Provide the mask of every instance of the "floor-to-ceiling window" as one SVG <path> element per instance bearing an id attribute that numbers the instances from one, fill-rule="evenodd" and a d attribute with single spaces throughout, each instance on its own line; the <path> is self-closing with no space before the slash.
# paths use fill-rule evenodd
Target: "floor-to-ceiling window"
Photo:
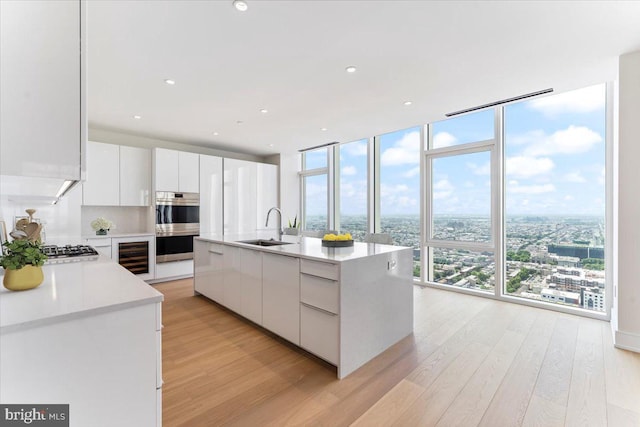
<path id="1" fill-rule="evenodd" d="M 304 230 L 325 230 L 329 228 L 329 204 L 328 171 L 329 160 L 327 147 L 303 152 L 302 157 L 301 188 L 302 186 L 302 226 Z"/>
<path id="2" fill-rule="evenodd" d="M 425 280 L 453 287 L 493 292 L 496 279 L 496 269 L 495 254 L 498 241 L 495 237 L 496 214 L 494 192 L 496 187 L 495 176 L 492 172 L 492 166 L 495 162 L 497 145 L 496 118 L 493 110 L 487 110 L 427 125 L 428 142 L 426 146 L 425 163 L 427 189 L 426 194 L 426 215 Z"/>
<path id="3" fill-rule="evenodd" d="M 338 177 L 336 211 L 335 228 L 341 231 L 349 232 L 355 240 L 361 241 L 369 230 L 368 217 L 368 139 L 337 145 L 336 168 L 336 173 Z"/>
<path id="4" fill-rule="evenodd" d="M 379 136 L 375 141 L 376 190 L 374 195 L 375 203 L 375 231 L 390 234 L 395 244 L 414 248 L 414 276 L 419 278 L 421 274 L 420 251 L 421 246 L 420 219 L 420 156 L 421 134 L 420 128 L 411 128 Z"/>
<path id="5" fill-rule="evenodd" d="M 604 259 L 605 231 L 605 85 L 600 85 L 509 105 L 504 108 L 506 189 L 505 194 L 506 254 L 506 274 L 505 293 L 514 296 L 603 312 L 606 312 Z"/>

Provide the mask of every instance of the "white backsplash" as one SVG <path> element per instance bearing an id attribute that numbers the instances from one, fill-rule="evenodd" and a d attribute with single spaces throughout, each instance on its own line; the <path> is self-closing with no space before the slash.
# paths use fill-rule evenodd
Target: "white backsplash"
<path id="1" fill-rule="evenodd" d="M 81 211 L 82 222 L 81 231 L 83 236 L 95 235 L 95 231 L 91 228 L 90 223 L 98 217 L 102 217 L 111 221 L 116 225 L 115 229 L 110 230 L 111 233 L 131 233 L 146 232 L 153 233 L 155 220 L 154 215 L 154 211 L 152 207 L 103 206 L 82 206 Z"/>
<path id="2" fill-rule="evenodd" d="M 0 199 L 0 220 L 5 221 L 7 232 L 12 231 L 14 224 L 14 218 L 17 216 L 26 216 L 25 209 L 32 208 L 36 210 L 34 217 L 39 219 L 44 226 L 45 236 L 45 243 L 53 241 L 58 242 L 78 243 L 81 235 L 81 207 L 82 193 L 81 186 L 79 184 L 71 190 L 54 206 L 49 203 L 25 202 L 18 202 L 10 199 L 12 198 L 3 193 Z"/>

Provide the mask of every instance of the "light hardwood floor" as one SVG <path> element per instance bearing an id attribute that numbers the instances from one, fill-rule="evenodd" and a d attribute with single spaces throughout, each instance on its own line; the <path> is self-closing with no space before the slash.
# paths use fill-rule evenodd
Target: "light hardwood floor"
<path id="1" fill-rule="evenodd" d="M 640 354 L 613 348 L 609 323 L 550 311 L 417 286 L 414 291 L 415 315 L 413 336 L 406 338 L 343 380 L 337 380 L 335 368 L 291 345 L 203 297 L 194 297 L 191 279 L 155 285 L 165 296 L 163 307 L 163 426 L 272 426 L 305 425 L 334 426 L 519 426 L 640 426 Z"/>

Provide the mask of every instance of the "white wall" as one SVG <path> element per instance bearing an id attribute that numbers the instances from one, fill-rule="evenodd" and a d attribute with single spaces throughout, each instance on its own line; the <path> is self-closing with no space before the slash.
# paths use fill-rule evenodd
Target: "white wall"
<path id="1" fill-rule="evenodd" d="M 618 159 L 618 230 L 617 255 L 618 260 L 617 283 L 617 297 L 615 301 L 612 325 L 614 329 L 614 343 L 618 347 L 640 352 L 640 279 L 638 265 L 640 258 L 640 198 L 638 164 L 640 156 L 640 51 L 621 56 L 619 64 L 618 143 L 619 154 Z"/>
<path id="2" fill-rule="evenodd" d="M 95 234 L 95 231 L 91 228 L 90 223 L 97 218 L 102 217 L 111 221 L 117 226 L 109 232 L 116 234 L 123 233 L 135 233 L 140 232 L 151 233 L 155 233 L 155 211 L 153 207 L 109 206 L 82 206 L 81 211 L 81 231 L 83 236 L 90 236 Z"/>

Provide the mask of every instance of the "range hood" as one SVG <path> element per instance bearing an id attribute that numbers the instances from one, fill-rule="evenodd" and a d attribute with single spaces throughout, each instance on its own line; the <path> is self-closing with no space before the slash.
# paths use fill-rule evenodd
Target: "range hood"
<path id="1" fill-rule="evenodd" d="M 13 176 L 2 175 L 0 178 L 0 194 L 2 198 L 12 202 L 21 203 L 30 203 L 36 205 L 51 204 L 55 204 L 76 185 L 80 181 L 74 180 L 67 180 L 52 178 Z"/>

